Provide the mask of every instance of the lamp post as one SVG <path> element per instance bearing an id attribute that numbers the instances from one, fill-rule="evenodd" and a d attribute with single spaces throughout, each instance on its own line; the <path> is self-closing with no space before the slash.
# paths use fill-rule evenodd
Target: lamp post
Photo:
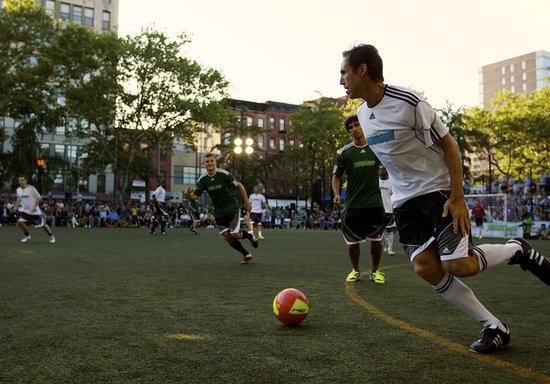
<path id="1" fill-rule="evenodd" d="M 41 158 L 37 158 L 36 162 L 38 169 L 39 186 L 40 190 L 39 192 L 43 194 L 43 168 L 45 164 L 45 160 Z"/>
<path id="2" fill-rule="evenodd" d="M 243 146 L 245 146 L 244 152 L 248 155 L 251 155 L 254 151 L 253 147 L 252 146 L 254 142 L 252 138 L 246 138 L 243 143 L 242 139 L 237 137 L 234 141 L 234 146 L 233 151 L 235 155 L 239 155 L 242 154 L 243 150 Z"/>

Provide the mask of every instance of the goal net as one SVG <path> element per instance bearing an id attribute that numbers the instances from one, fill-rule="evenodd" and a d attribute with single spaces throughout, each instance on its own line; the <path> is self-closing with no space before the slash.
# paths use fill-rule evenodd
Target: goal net
<path id="1" fill-rule="evenodd" d="M 475 194 L 471 195 L 465 195 L 466 202 L 471 213 L 474 206 L 480 201 L 485 211 L 485 216 L 483 226 L 482 235 L 486 237 L 493 237 L 506 238 L 510 237 L 521 236 L 521 229 L 518 224 L 521 220 L 517 217 L 517 212 L 514 206 L 514 200 L 506 194 Z M 472 223 L 473 235 L 475 226 L 472 219 Z"/>

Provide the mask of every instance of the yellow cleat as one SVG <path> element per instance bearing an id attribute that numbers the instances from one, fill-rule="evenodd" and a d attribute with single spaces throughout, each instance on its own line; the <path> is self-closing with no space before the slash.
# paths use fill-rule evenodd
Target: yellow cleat
<path id="1" fill-rule="evenodd" d="M 348 275 L 346 279 L 346 282 L 355 282 L 360 279 L 360 272 L 353 269 Z"/>
<path id="2" fill-rule="evenodd" d="M 369 278 L 369 279 L 378 284 L 383 284 L 386 282 L 384 273 L 380 271 L 378 271 L 370 273 Z"/>

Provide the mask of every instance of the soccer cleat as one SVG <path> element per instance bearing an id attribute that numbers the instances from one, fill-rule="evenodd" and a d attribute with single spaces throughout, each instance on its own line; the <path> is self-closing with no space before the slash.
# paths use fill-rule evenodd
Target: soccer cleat
<path id="1" fill-rule="evenodd" d="M 193 235 L 197 236 L 200 234 L 198 232 L 193 229 L 191 229 L 191 233 L 192 231 Z"/>
<path id="2" fill-rule="evenodd" d="M 254 248 L 258 248 L 259 243 L 256 237 L 252 234 L 251 235 L 250 241 L 252 245 Z"/>
<path id="3" fill-rule="evenodd" d="M 242 258 L 241 264 L 249 264 L 249 263 L 252 259 L 252 255 L 250 254 L 246 254 L 248 255 L 244 255 Z"/>
<path id="4" fill-rule="evenodd" d="M 346 282 L 355 282 L 359 280 L 360 278 L 360 272 L 353 269 L 348 275 L 346 279 Z"/>
<path id="5" fill-rule="evenodd" d="M 49 241 L 51 243 L 56 243 L 56 239 L 54 235 L 51 235 Z"/>
<path id="6" fill-rule="evenodd" d="M 162 230 L 161 235 L 166 235 L 167 234 L 164 230 L 163 232 Z"/>
<path id="7" fill-rule="evenodd" d="M 259 239 L 264 239 L 263 235 L 259 233 L 258 236 Z"/>
<path id="8" fill-rule="evenodd" d="M 21 240 L 22 244 L 23 243 L 27 242 L 31 240 L 31 236 L 29 234 L 28 236 L 24 236 Z"/>
<path id="9" fill-rule="evenodd" d="M 393 250 L 389 250 L 388 253 L 390 255 L 395 255 L 395 252 Z"/>
<path id="10" fill-rule="evenodd" d="M 550 261 L 544 257 L 541 253 L 535 250 L 528 242 L 521 238 L 515 238 L 508 241 L 507 244 L 516 244 L 522 246 L 522 251 L 517 251 L 513 256 L 508 263 L 510 265 L 519 264 L 523 270 L 528 270 L 536 276 L 547 285 L 550 285 Z"/>
<path id="11" fill-rule="evenodd" d="M 383 284 L 386 282 L 384 273 L 380 271 L 378 271 L 370 273 L 369 278 L 369 279 L 378 284 Z"/>
<path id="12" fill-rule="evenodd" d="M 483 337 L 470 345 L 470 351 L 477 353 L 484 354 L 488 354 L 507 347 L 510 341 L 510 333 L 508 327 L 504 324 L 506 331 L 502 331 L 498 328 L 492 328 L 488 326 L 483 329 L 481 333 Z"/>

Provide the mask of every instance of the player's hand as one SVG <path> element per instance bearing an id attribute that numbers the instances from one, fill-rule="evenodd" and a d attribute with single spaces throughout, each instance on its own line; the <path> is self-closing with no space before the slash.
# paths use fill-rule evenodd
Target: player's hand
<path id="1" fill-rule="evenodd" d="M 185 192 L 185 196 L 189 198 L 191 196 L 191 192 L 192 192 L 190 187 L 187 187 L 186 191 Z"/>
<path id="2" fill-rule="evenodd" d="M 333 200 L 333 202 L 337 207 L 341 207 L 342 205 L 341 197 L 338 195 L 336 195 Z"/>
<path id="3" fill-rule="evenodd" d="M 251 202 L 248 202 L 243 205 L 244 208 L 248 215 L 249 212 L 250 213 L 252 207 L 250 203 Z"/>
<path id="4" fill-rule="evenodd" d="M 466 206 L 464 199 L 457 199 L 449 198 L 444 205 L 442 217 L 447 217 L 450 212 L 453 219 L 453 231 L 455 235 L 459 235 L 459 229 L 462 236 L 470 235 L 471 223 L 469 219 L 469 212 Z"/>

